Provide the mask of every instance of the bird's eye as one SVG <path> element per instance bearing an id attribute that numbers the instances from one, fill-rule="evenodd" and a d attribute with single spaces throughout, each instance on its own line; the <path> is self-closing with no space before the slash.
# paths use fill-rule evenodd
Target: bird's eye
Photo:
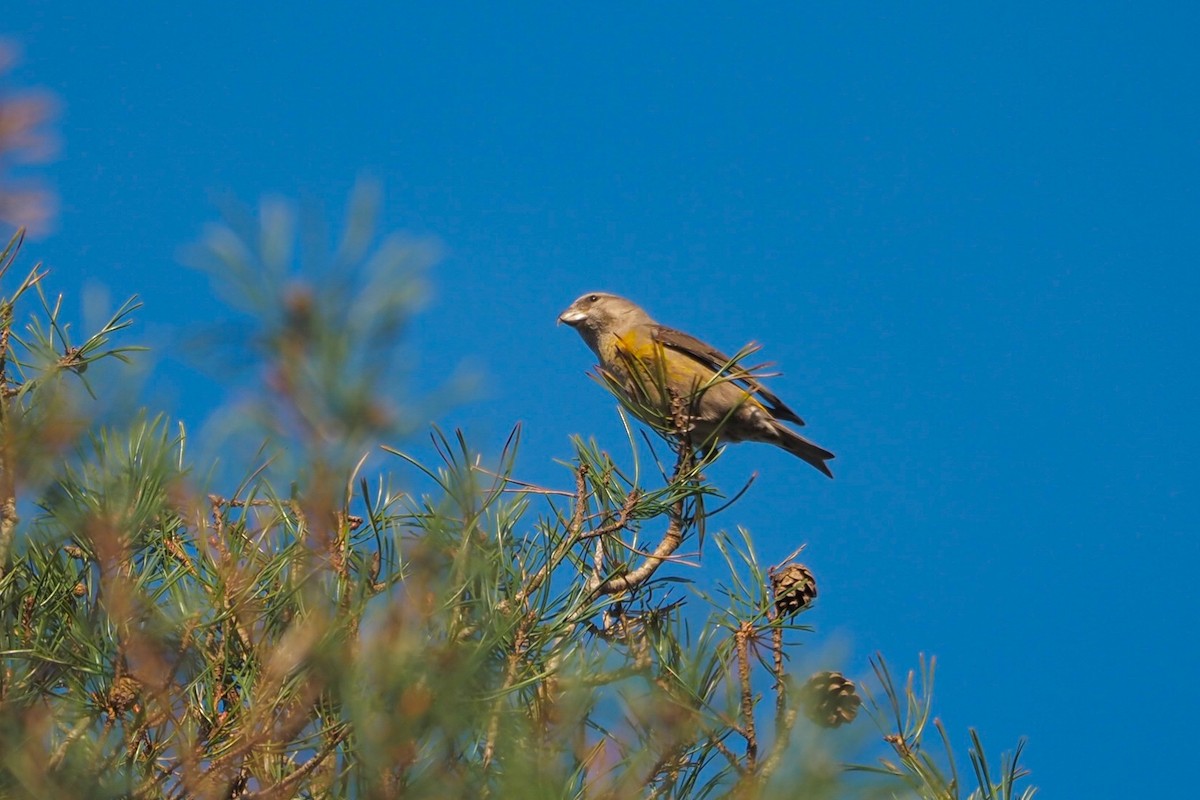
<path id="1" fill-rule="evenodd" d="M 587 301 L 593 303 L 598 301 L 599 300 L 599 296 L 595 294 L 593 294 L 588 296 Z"/>

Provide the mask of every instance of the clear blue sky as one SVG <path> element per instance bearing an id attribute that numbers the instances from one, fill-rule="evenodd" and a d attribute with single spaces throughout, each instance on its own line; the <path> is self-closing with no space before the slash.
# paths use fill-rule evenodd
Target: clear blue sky
<path id="1" fill-rule="evenodd" d="M 23 4 L 6 11 L 3 32 L 26 50 L 15 80 L 51 87 L 64 101 L 62 159 L 44 170 L 62 197 L 58 231 L 27 248 L 55 271 L 53 287 L 74 295 L 87 280 L 145 299 L 139 336 L 188 329 L 216 308 L 205 278 L 178 266 L 177 251 L 217 215 L 213 197 L 306 196 L 337 210 L 361 172 L 384 184 L 387 225 L 439 237 L 446 251 L 417 334 L 431 384 L 465 361 L 485 373 L 485 394 L 444 417 L 487 450 L 518 420 L 525 422 L 524 474 L 561 482 L 570 433 L 595 434 L 619 454 L 624 444 L 610 398 L 583 376 L 591 357 L 573 331 L 553 325 L 557 313 L 583 290 L 608 289 L 638 300 L 660 319 L 732 351 L 753 337 L 786 373 L 774 386 L 809 422 L 808 434 L 837 453 L 833 483 L 772 447 L 744 445 L 729 452 L 712 477 L 731 489 L 756 468 L 761 478 L 734 516 L 750 528 L 768 562 L 805 540 L 823 592 L 813 618 L 824 641 L 844 642 L 852 672 L 877 648 L 902 668 L 923 651 L 940 657 L 939 711 L 965 752 L 965 728 L 978 725 L 993 752 L 1029 735 L 1028 764 L 1048 797 L 1173 797 L 1190 779 L 1197 700 L 1198 431 L 1197 314 L 1200 309 L 1200 12 L 1178 3 L 808 4 L 786 11 L 693 4 L 632 12 L 607 4 L 580 11 L 559 3 L 488 11 L 445 3 L 377 14 L 333 4 L 314 12 L 292 4 Z M 197 426 L 223 398 L 191 371 L 167 363 L 156 380 L 180 417 Z"/>

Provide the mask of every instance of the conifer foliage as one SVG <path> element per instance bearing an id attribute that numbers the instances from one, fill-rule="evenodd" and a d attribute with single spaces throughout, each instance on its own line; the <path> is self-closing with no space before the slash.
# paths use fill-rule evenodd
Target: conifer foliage
<path id="1" fill-rule="evenodd" d="M 658 443 L 632 433 L 617 457 L 590 439 L 575 438 L 561 486 L 538 486 L 518 478 L 518 428 L 501 452 L 485 460 L 460 432 L 429 430 L 431 459 L 408 454 L 419 419 L 443 399 L 405 392 L 405 336 L 435 251 L 409 238 L 373 236 L 374 193 L 367 188 L 352 200 L 347 230 L 329 255 L 295 257 L 296 226 L 286 204 L 268 204 L 247 223 L 214 228 L 194 252 L 239 304 L 232 340 L 249 392 L 203 444 L 182 424 L 146 410 L 95 417 L 136 349 L 129 336 L 137 303 L 129 300 L 93 331 L 77 336 L 43 268 L 25 264 L 19 232 L 0 259 L 0 797 L 470 797 L 1016 797 L 1022 772 L 1014 755 L 994 775 L 972 732 L 973 793 L 957 775 L 945 732 L 931 717 L 927 682 L 897 688 L 881 661 L 867 708 L 884 729 L 873 741 L 853 719 L 860 703 L 853 681 L 828 670 L 809 680 L 794 675 L 789 657 L 812 632 L 803 619 L 816 600 L 816 577 L 800 564 L 762 567 L 746 531 L 714 530 L 708 519 L 729 507 L 705 475 L 721 452 L 693 453 L 683 403 Z M 938 727 L 938 756 L 922 744 L 927 723 Z"/>

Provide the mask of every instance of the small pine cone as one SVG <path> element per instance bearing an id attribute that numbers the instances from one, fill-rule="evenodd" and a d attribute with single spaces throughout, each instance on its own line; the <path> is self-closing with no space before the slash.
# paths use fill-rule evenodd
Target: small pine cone
<path id="1" fill-rule="evenodd" d="M 839 673 L 826 671 L 814 674 L 805 684 L 801 691 L 801 699 L 808 717 L 817 724 L 823 727 L 838 727 L 855 719 L 862 701 L 856 692 L 854 683 Z"/>
<path id="2" fill-rule="evenodd" d="M 775 600 L 776 613 L 782 618 L 788 618 L 798 613 L 811 604 L 818 594 L 817 584 L 810 570 L 803 564 L 793 563 L 787 565 L 777 572 L 772 572 L 770 576 Z"/>
<path id="3" fill-rule="evenodd" d="M 141 690 L 141 685 L 139 681 L 131 676 L 126 675 L 116 679 L 112 684 L 109 695 L 109 703 L 115 713 L 120 714 L 137 700 Z"/>

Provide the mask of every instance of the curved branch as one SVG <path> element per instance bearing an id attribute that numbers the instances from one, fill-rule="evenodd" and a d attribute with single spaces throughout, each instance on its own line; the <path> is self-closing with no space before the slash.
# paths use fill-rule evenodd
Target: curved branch
<path id="1" fill-rule="evenodd" d="M 647 582 L 662 564 L 672 555 L 682 542 L 684 522 L 683 511 L 683 500 L 681 499 L 671 508 L 670 521 L 662 539 L 654 552 L 647 556 L 640 566 L 634 570 L 608 579 L 592 589 L 597 594 L 615 594 L 631 590 Z"/>

